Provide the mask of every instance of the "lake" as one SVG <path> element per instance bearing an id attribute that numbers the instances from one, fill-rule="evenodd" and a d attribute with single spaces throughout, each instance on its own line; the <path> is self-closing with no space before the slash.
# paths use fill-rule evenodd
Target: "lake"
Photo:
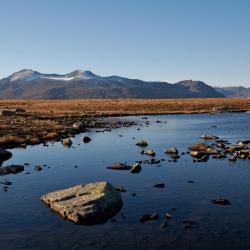
<path id="1" fill-rule="evenodd" d="M 116 118 L 137 121 L 139 125 L 131 127 L 115 129 L 111 132 L 97 133 L 93 131 L 78 135 L 73 139 L 73 145 L 70 149 L 65 147 L 59 142 L 49 143 L 47 147 L 41 145 L 29 146 L 25 149 L 12 149 L 13 157 L 2 165 L 30 163 L 24 168 L 31 173 L 2 176 L 0 180 L 6 178 L 14 184 L 9 187 L 7 192 L 0 190 L 0 249 L 116 249 L 120 248 L 145 249 L 245 249 L 250 247 L 250 160 L 239 160 L 230 163 L 227 159 L 214 159 L 210 158 L 208 162 L 194 163 L 190 155 L 185 154 L 176 162 L 169 162 L 170 157 L 163 152 L 169 147 L 176 147 L 181 152 L 185 152 L 191 144 L 202 141 L 199 136 L 206 133 L 215 135 L 234 143 L 241 139 L 250 139 L 250 114 L 244 113 L 223 113 L 218 114 L 169 115 L 157 116 L 148 116 L 146 121 L 142 116 Z M 121 193 L 123 201 L 123 208 L 114 216 L 116 223 L 109 220 L 105 223 L 91 226 L 81 225 L 76 225 L 69 221 L 65 221 L 40 201 L 40 196 L 48 192 L 84 183 L 102 181 L 110 181 L 115 186 L 123 186 L 127 188 L 127 193 Z M 128 171 L 120 171 L 110 170 L 105 168 L 115 162 L 126 162 L 131 165 L 136 161 L 151 158 L 140 153 L 141 149 L 134 144 L 143 139 L 149 143 L 148 148 L 156 150 L 156 159 L 166 159 L 159 164 L 151 165 L 145 164 L 139 174 L 132 174 Z M 143 223 L 139 221 L 141 215 L 154 212 L 161 217 L 157 220 Z M 220 197 L 227 197 L 233 205 L 223 206 L 212 204 L 211 200 Z M 159 226 L 167 219 L 163 218 L 168 211 L 172 214 L 172 219 L 167 220 L 169 225 L 164 229 Z M 182 220 L 190 220 L 196 223 L 191 228 L 185 227 Z M 84 135 L 89 135 L 92 139 L 90 143 L 84 144 L 82 140 Z M 164 182 L 167 187 L 160 189 L 152 186 L 159 182 Z M 35 171 L 33 166 L 44 165 L 42 171 Z M 195 183 L 187 183 L 190 179 Z M 149 120 L 149 125 L 144 124 Z M 131 195 L 136 192 L 136 196 Z"/>

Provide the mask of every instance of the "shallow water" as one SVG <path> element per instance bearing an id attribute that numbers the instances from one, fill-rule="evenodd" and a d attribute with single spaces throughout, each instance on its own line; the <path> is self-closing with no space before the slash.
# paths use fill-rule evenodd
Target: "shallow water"
<path id="1" fill-rule="evenodd" d="M 0 192 L 0 249 L 42 249 L 46 248 L 55 249 L 115 249 L 119 248 L 146 249 L 243 249 L 250 248 L 250 160 L 239 160 L 235 162 L 211 159 L 205 163 L 193 163 L 190 155 L 181 156 L 177 163 L 168 162 L 169 157 L 163 153 L 165 149 L 174 146 L 185 153 L 190 144 L 200 141 L 199 137 L 205 133 L 216 135 L 233 143 L 240 139 L 250 139 L 250 113 L 218 114 L 147 116 L 150 126 L 137 126 L 126 128 L 115 129 L 111 132 L 99 133 L 92 132 L 88 133 L 93 140 L 87 144 L 82 143 L 83 134 L 76 136 L 73 140 L 73 146 L 69 149 L 64 147 L 59 143 L 49 144 L 49 148 L 41 145 L 11 150 L 14 156 L 2 165 L 30 163 L 30 166 L 25 166 L 25 170 L 30 172 L 29 176 L 23 173 L 1 177 L 1 180 L 7 177 L 14 184 L 9 187 L 7 192 Z M 114 216 L 118 222 L 107 221 L 106 223 L 92 226 L 76 225 L 61 218 L 40 201 L 40 196 L 45 193 L 81 183 L 94 182 L 102 180 L 110 181 L 113 185 L 125 186 L 128 191 L 121 194 L 124 204 L 120 212 Z M 135 145 L 136 141 L 143 139 L 149 141 L 149 147 L 156 151 L 156 159 L 167 159 L 158 165 L 143 165 L 142 171 L 138 174 L 132 174 L 128 171 L 117 171 L 105 169 L 114 162 L 127 162 L 132 165 L 135 161 L 151 158 L 140 154 L 141 149 Z M 144 213 L 156 212 L 161 216 L 158 220 L 141 224 L 138 220 Z M 220 206 L 212 204 L 210 200 L 219 197 L 226 197 L 232 202 L 232 206 Z M 164 214 L 172 209 L 176 208 L 167 228 L 160 228 L 160 224 L 165 221 Z M 192 228 L 185 228 L 182 220 L 192 220 L 197 223 Z M 158 182 L 164 182 L 167 186 L 162 189 L 151 187 Z M 135 120 L 143 124 L 142 116 L 119 118 Z M 40 173 L 34 170 L 34 166 L 47 164 Z M 156 123 L 156 120 L 166 121 L 168 123 Z M 121 213 L 125 213 L 126 219 L 121 218 Z M 186 183 L 192 179 L 195 183 Z M 130 194 L 136 193 L 135 198 Z"/>

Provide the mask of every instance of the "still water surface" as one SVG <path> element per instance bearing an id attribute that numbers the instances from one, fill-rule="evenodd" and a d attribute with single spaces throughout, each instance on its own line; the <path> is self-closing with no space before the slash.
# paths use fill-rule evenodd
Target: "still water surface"
<path id="1" fill-rule="evenodd" d="M 210 114 L 184 115 L 148 116 L 150 125 L 146 127 L 141 116 L 120 118 L 134 120 L 144 125 L 112 130 L 112 132 L 99 133 L 91 132 L 87 134 L 93 139 L 87 144 L 82 143 L 83 134 L 76 136 L 73 140 L 73 147 L 67 149 L 59 143 L 49 144 L 49 148 L 41 145 L 11 150 L 14 156 L 2 165 L 30 163 L 25 168 L 30 174 L 7 175 L 7 179 L 14 183 L 6 192 L 0 190 L 0 249 L 125 249 L 243 249 L 250 248 L 250 160 L 239 160 L 235 162 L 211 159 L 205 163 L 193 163 L 189 155 L 181 156 L 177 163 L 168 162 L 169 157 L 163 153 L 167 147 L 177 147 L 180 152 L 185 152 L 190 144 L 200 141 L 199 137 L 205 133 L 216 135 L 233 143 L 240 139 L 250 139 L 250 114 L 243 113 L 239 114 L 226 113 L 214 115 Z M 126 187 L 127 192 L 121 194 L 124 204 L 120 212 L 115 216 L 117 222 L 106 221 L 106 223 L 92 226 L 76 225 L 62 219 L 43 204 L 40 200 L 40 196 L 45 193 L 83 183 L 101 181 L 110 181 L 113 185 Z M 158 165 L 144 165 L 142 171 L 138 174 L 132 174 L 128 171 L 116 171 L 105 168 L 115 162 L 127 162 L 131 164 L 138 160 L 151 158 L 140 154 L 141 149 L 134 145 L 141 138 L 149 142 L 149 148 L 157 151 L 156 159 L 167 159 Z M 156 212 L 161 216 L 158 220 L 141 224 L 138 220 L 144 213 Z M 222 197 L 228 198 L 232 202 L 232 206 L 220 206 L 212 204 L 211 199 Z M 165 221 L 164 214 L 173 208 L 177 210 L 172 212 L 173 218 L 169 221 L 169 226 L 165 229 L 160 228 L 160 224 Z M 185 228 L 182 220 L 191 220 L 197 222 L 192 228 Z M 151 187 L 158 182 L 164 182 L 167 187 L 160 189 Z M 39 172 L 34 170 L 34 165 L 48 165 Z M 157 119 L 167 123 L 156 123 Z M 121 217 L 121 213 L 125 213 L 126 219 Z M 192 179 L 195 183 L 186 183 Z M 135 197 L 130 194 L 136 193 Z"/>

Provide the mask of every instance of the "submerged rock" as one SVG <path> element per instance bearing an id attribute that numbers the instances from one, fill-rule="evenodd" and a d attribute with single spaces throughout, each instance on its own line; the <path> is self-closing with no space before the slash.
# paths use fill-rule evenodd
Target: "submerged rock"
<path id="1" fill-rule="evenodd" d="M 62 190 L 56 191 L 46 194 L 41 197 L 41 200 L 47 204 L 50 208 L 60 214 L 64 218 L 79 224 L 92 224 L 99 223 L 106 220 L 119 211 L 122 206 L 122 200 L 119 192 L 115 190 L 113 186 L 107 182 L 98 182 L 92 183 L 79 185 Z"/>
<path id="2" fill-rule="evenodd" d="M 37 171 L 41 171 L 42 169 L 42 167 L 38 165 L 33 168 Z"/>
<path id="3" fill-rule="evenodd" d="M 165 184 L 163 183 L 158 183 L 153 186 L 159 188 L 164 188 L 165 186 Z"/>
<path id="4" fill-rule="evenodd" d="M 14 174 L 24 171 L 24 166 L 22 165 L 8 165 L 10 166 L 1 167 L 0 170 L 0 176 L 10 174 Z"/>
<path id="5" fill-rule="evenodd" d="M 148 143 L 144 140 L 142 140 L 138 142 L 137 141 L 136 145 L 142 147 L 147 147 L 148 145 Z"/>
<path id="6" fill-rule="evenodd" d="M 231 203 L 228 199 L 222 198 L 216 198 L 218 199 L 213 199 L 212 202 L 213 204 L 224 205 L 231 205 Z"/>
<path id="7" fill-rule="evenodd" d="M 130 170 L 131 168 L 132 167 L 128 165 L 123 163 L 113 163 L 112 165 L 107 167 L 108 169 L 119 170 Z"/>
<path id="8" fill-rule="evenodd" d="M 153 214 L 147 214 L 143 215 L 140 219 L 140 222 L 143 223 L 151 220 L 155 220 L 159 218 L 159 215 L 155 213 L 151 213 Z"/>

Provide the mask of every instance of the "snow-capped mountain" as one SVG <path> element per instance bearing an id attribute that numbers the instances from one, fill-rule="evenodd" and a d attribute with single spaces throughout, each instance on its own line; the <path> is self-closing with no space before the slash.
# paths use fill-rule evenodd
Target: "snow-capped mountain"
<path id="1" fill-rule="evenodd" d="M 219 93 L 211 87 L 200 81 L 187 80 L 172 84 L 165 82 L 148 82 L 136 79 L 131 79 L 118 76 L 109 76 L 105 77 L 99 76 L 89 71 L 77 70 L 64 75 L 56 74 L 45 74 L 29 69 L 24 69 L 0 80 L 0 99 L 58 99 L 91 98 L 180 98 L 223 97 L 223 94 Z"/>

